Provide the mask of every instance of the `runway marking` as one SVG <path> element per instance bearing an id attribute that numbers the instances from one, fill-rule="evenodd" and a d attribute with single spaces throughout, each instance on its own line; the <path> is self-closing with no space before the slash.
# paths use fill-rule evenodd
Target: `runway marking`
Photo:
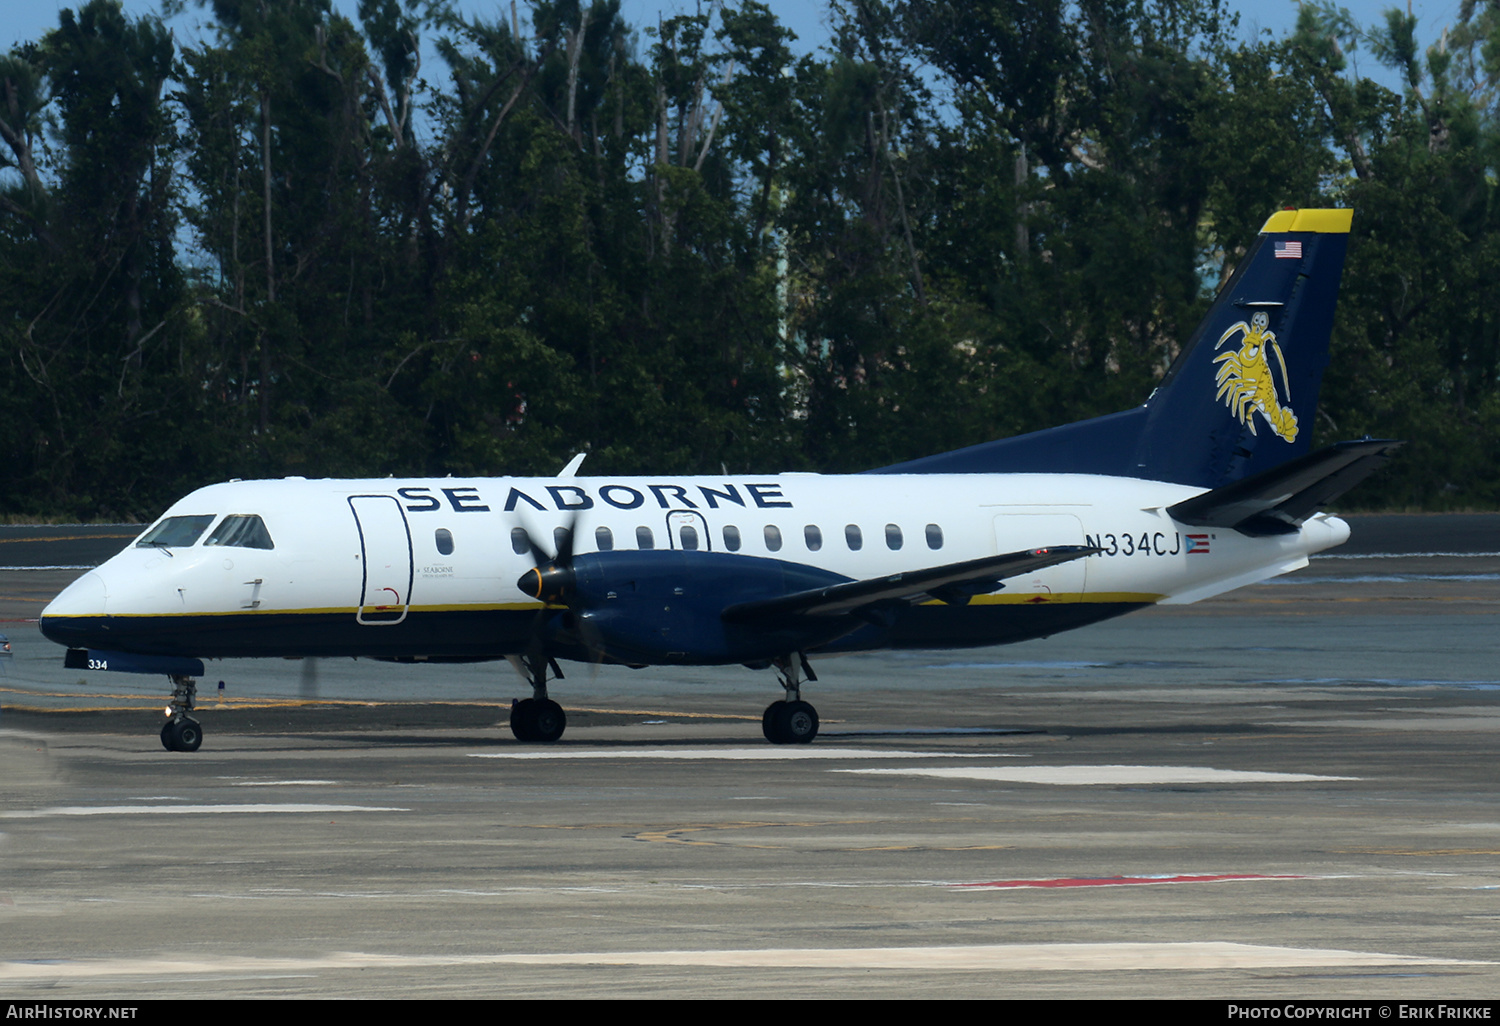
<path id="1" fill-rule="evenodd" d="M 929 728 L 914 727 L 890 729 L 819 731 L 819 737 L 830 738 L 927 736 L 1003 736 L 1042 733 L 1039 731 L 1016 728 L 962 727 L 937 727 Z"/>
<path id="2" fill-rule="evenodd" d="M 1407 559 L 1445 557 L 1472 558 L 1489 558 L 1500 557 L 1500 552 L 1495 551 L 1477 552 L 1460 552 L 1435 551 L 1431 552 L 1381 553 L 1318 554 L 1311 557 L 1314 561 L 1325 560 L 1394 559 Z"/>
<path id="3" fill-rule="evenodd" d="M 0 962 L 0 984 L 72 982 L 115 977 L 157 975 L 173 979 L 207 973 L 221 980 L 231 974 L 304 973 L 311 971 L 426 969 L 436 967 L 619 965 L 724 968 L 790 968 L 920 970 L 971 970 L 991 972 L 1176 970 L 1402 966 L 1486 966 L 1492 962 L 1337 949 L 1313 949 L 1216 941 L 1192 942 L 1057 943 L 846 948 L 795 948 L 448 955 L 399 955 L 364 952 L 335 952 L 307 958 L 191 955 L 103 959 L 70 959 Z"/>
<path id="4" fill-rule="evenodd" d="M 0 544 L 17 544 L 50 543 L 80 540 L 91 541 L 95 540 L 126 539 L 136 538 L 139 534 L 139 530 L 128 533 L 112 533 L 98 532 L 86 534 L 74 534 L 43 536 L 0 537 Z"/>
<path id="5" fill-rule="evenodd" d="M 88 565 L 14 565 L 0 566 L 0 571 L 10 572 L 15 571 L 79 571 L 96 569 L 94 564 Z M 12 541 L 12 539 L 3 539 L 2 541 Z"/>
<path id="6" fill-rule="evenodd" d="M 467 753 L 475 758 L 526 760 L 585 759 L 623 759 L 774 760 L 892 759 L 909 759 L 1031 758 L 1026 754 L 982 752 L 966 753 L 939 751 L 873 750 L 845 748 L 788 746 L 784 747 L 757 746 L 744 748 L 562 749 Z"/>
<path id="7" fill-rule="evenodd" d="M 1353 848 L 1351 849 L 1331 849 L 1334 853 L 1345 854 L 1388 855 L 1422 857 L 1483 856 L 1493 856 L 1500 855 L 1500 850 L 1463 848 L 1440 849 L 1366 848 Z"/>
<path id="8" fill-rule="evenodd" d="M 408 812 L 407 808 L 346 805 L 291 803 L 281 804 L 259 803 L 241 804 L 122 806 L 65 806 L 22 811 L 18 810 L 0 812 L 0 819 L 30 819 L 50 817 L 118 815 L 251 814 L 319 814 L 365 812 Z"/>
<path id="9" fill-rule="evenodd" d="M 1346 781 L 1362 779 L 1355 777 L 1257 771 L 1220 770 L 1206 767 L 1165 766 L 1102 765 L 1098 766 L 1046 766 L 872 769 L 847 769 L 834 772 L 880 775 L 913 775 L 952 779 L 971 779 L 995 782 L 1050 784 L 1071 786 L 1089 785 L 1208 783 Z"/>
<path id="10" fill-rule="evenodd" d="M 1302 880 L 1310 878 L 1302 875 L 1215 874 L 1211 875 L 1188 875 L 1134 876 L 1094 878 L 1073 878 L 1005 880 L 954 885 L 956 889 L 1007 889 L 1092 887 L 1134 885 L 1153 885 L 1183 883 L 1209 883 L 1243 881 Z"/>

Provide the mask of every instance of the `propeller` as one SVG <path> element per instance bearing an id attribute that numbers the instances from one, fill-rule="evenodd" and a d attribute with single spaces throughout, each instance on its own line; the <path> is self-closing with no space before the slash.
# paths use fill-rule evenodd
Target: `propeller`
<path id="1" fill-rule="evenodd" d="M 578 516 L 576 512 L 568 523 L 555 529 L 553 535 L 555 554 L 550 554 L 538 544 L 529 528 L 523 523 L 520 528 L 527 542 L 534 565 L 517 580 L 517 587 L 524 593 L 544 603 L 532 625 L 532 644 L 538 652 L 542 647 L 543 629 L 552 612 L 548 607 L 563 606 L 568 610 L 562 632 L 569 635 L 588 652 L 596 665 L 605 659 L 603 639 L 598 629 L 581 605 L 577 593 L 577 580 L 574 568 L 574 545 Z"/>
<path id="2" fill-rule="evenodd" d="M 572 567 L 574 530 L 577 520 L 576 514 L 568 524 L 553 531 L 557 555 L 550 555 L 536 542 L 526 525 L 520 527 L 529 547 L 535 565 L 517 580 L 517 587 L 525 593 L 549 605 L 569 605 L 574 591 L 576 580 Z"/>

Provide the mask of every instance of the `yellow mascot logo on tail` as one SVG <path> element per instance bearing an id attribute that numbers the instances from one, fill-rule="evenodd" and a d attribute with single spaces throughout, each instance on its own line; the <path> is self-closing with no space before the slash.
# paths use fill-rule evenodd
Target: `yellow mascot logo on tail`
<path id="1" fill-rule="evenodd" d="M 1242 338 L 1239 347 L 1215 357 L 1214 363 L 1219 364 L 1215 379 L 1218 388 L 1216 399 L 1222 399 L 1236 418 L 1257 434 L 1253 414 L 1259 412 L 1274 433 L 1287 442 L 1294 442 L 1298 433 L 1297 417 L 1291 408 L 1286 364 L 1276 336 L 1267 329 L 1269 321 L 1266 312 L 1256 312 L 1248 325 L 1245 321 L 1237 322 L 1226 331 L 1215 346 L 1216 351 L 1238 333 Z M 1280 372 L 1282 398 L 1278 392 L 1267 355 L 1267 350 L 1274 352 Z"/>

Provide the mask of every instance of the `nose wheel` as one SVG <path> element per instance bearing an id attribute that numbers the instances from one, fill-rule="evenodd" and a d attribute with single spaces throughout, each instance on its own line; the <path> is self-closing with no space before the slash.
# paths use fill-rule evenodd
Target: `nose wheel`
<path id="1" fill-rule="evenodd" d="M 163 726 L 160 737 L 164 748 L 169 751 L 193 752 L 198 750 L 202 741 L 202 729 L 198 721 L 185 717 L 180 720 L 168 720 Z"/>
<path id="2" fill-rule="evenodd" d="M 194 752 L 201 746 L 203 735 L 201 724 L 189 715 L 193 708 L 197 685 L 192 678 L 183 676 L 171 676 L 173 691 L 168 710 L 168 718 L 161 731 L 160 737 L 164 748 L 169 751 Z"/>

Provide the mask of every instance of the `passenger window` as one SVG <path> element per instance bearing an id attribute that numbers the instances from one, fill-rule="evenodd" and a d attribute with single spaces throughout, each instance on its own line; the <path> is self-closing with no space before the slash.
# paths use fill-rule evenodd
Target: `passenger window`
<path id="1" fill-rule="evenodd" d="M 257 515 L 231 515 L 225 517 L 205 541 L 205 546 L 227 546 L 273 550 L 274 544 L 261 518 Z"/>
<path id="2" fill-rule="evenodd" d="M 442 555 L 451 555 L 454 550 L 454 544 L 453 537 L 450 531 L 446 529 L 440 528 L 435 531 L 435 542 L 438 552 Z"/>
<path id="3" fill-rule="evenodd" d="M 772 552 L 779 551 L 782 545 L 782 538 L 779 529 L 773 525 L 767 525 L 764 529 L 764 538 L 767 549 Z"/>
<path id="4" fill-rule="evenodd" d="M 595 533 L 597 550 L 601 552 L 605 552 L 614 550 L 612 532 L 610 528 L 601 526 L 597 528 Z"/>
<path id="5" fill-rule="evenodd" d="M 741 544 L 741 537 L 739 529 L 735 526 L 731 525 L 726 525 L 723 529 L 723 537 L 725 548 L 729 551 L 734 552 L 739 551 Z"/>
<path id="6" fill-rule="evenodd" d="M 530 550 L 528 535 L 525 529 L 521 527 L 514 527 L 511 532 L 511 542 L 514 553 L 522 555 L 529 554 Z"/>
<path id="7" fill-rule="evenodd" d="M 928 547 L 933 550 L 941 549 L 943 545 L 943 533 L 941 527 L 935 524 L 927 524 L 925 530 Z"/>
<path id="8" fill-rule="evenodd" d="M 809 551 L 817 551 L 821 548 L 822 540 L 821 529 L 814 525 L 806 525 L 804 529 L 804 535 L 806 546 Z"/>
<path id="9" fill-rule="evenodd" d="M 847 546 L 852 551 L 859 551 L 862 547 L 862 533 L 860 528 L 855 524 L 846 525 L 845 532 Z"/>
<path id="10" fill-rule="evenodd" d="M 679 534 L 682 549 L 686 551 L 696 551 L 699 547 L 699 539 L 697 530 L 692 525 L 682 525 Z"/>
<path id="11" fill-rule="evenodd" d="M 169 517 L 160 522 L 136 543 L 136 547 L 187 547 L 195 544 L 202 533 L 215 518 L 215 515 Z"/>
<path id="12" fill-rule="evenodd" d="M 654 540 L 652 532 L 650 528 L 645 526 L 637 526 L 636 531 L 637 548 L 641 550 L 650 550 L 654 549 Z"/>
<path id="13" fill-rule="evenodd" d="M 885 535 L 888 548 L 892 550 L 898 550 L 902 548 L 903 542 L 902 532 L 899 526 L 894 524 L 887 524 L 885 528 Z"/>
<path id="14" fill-rule="evenodd" d="M 558 527 L 553 530 L 554 551 L 561 553 L 565 546 L 571 548 L 570 529 L 566 527 Z"/>

